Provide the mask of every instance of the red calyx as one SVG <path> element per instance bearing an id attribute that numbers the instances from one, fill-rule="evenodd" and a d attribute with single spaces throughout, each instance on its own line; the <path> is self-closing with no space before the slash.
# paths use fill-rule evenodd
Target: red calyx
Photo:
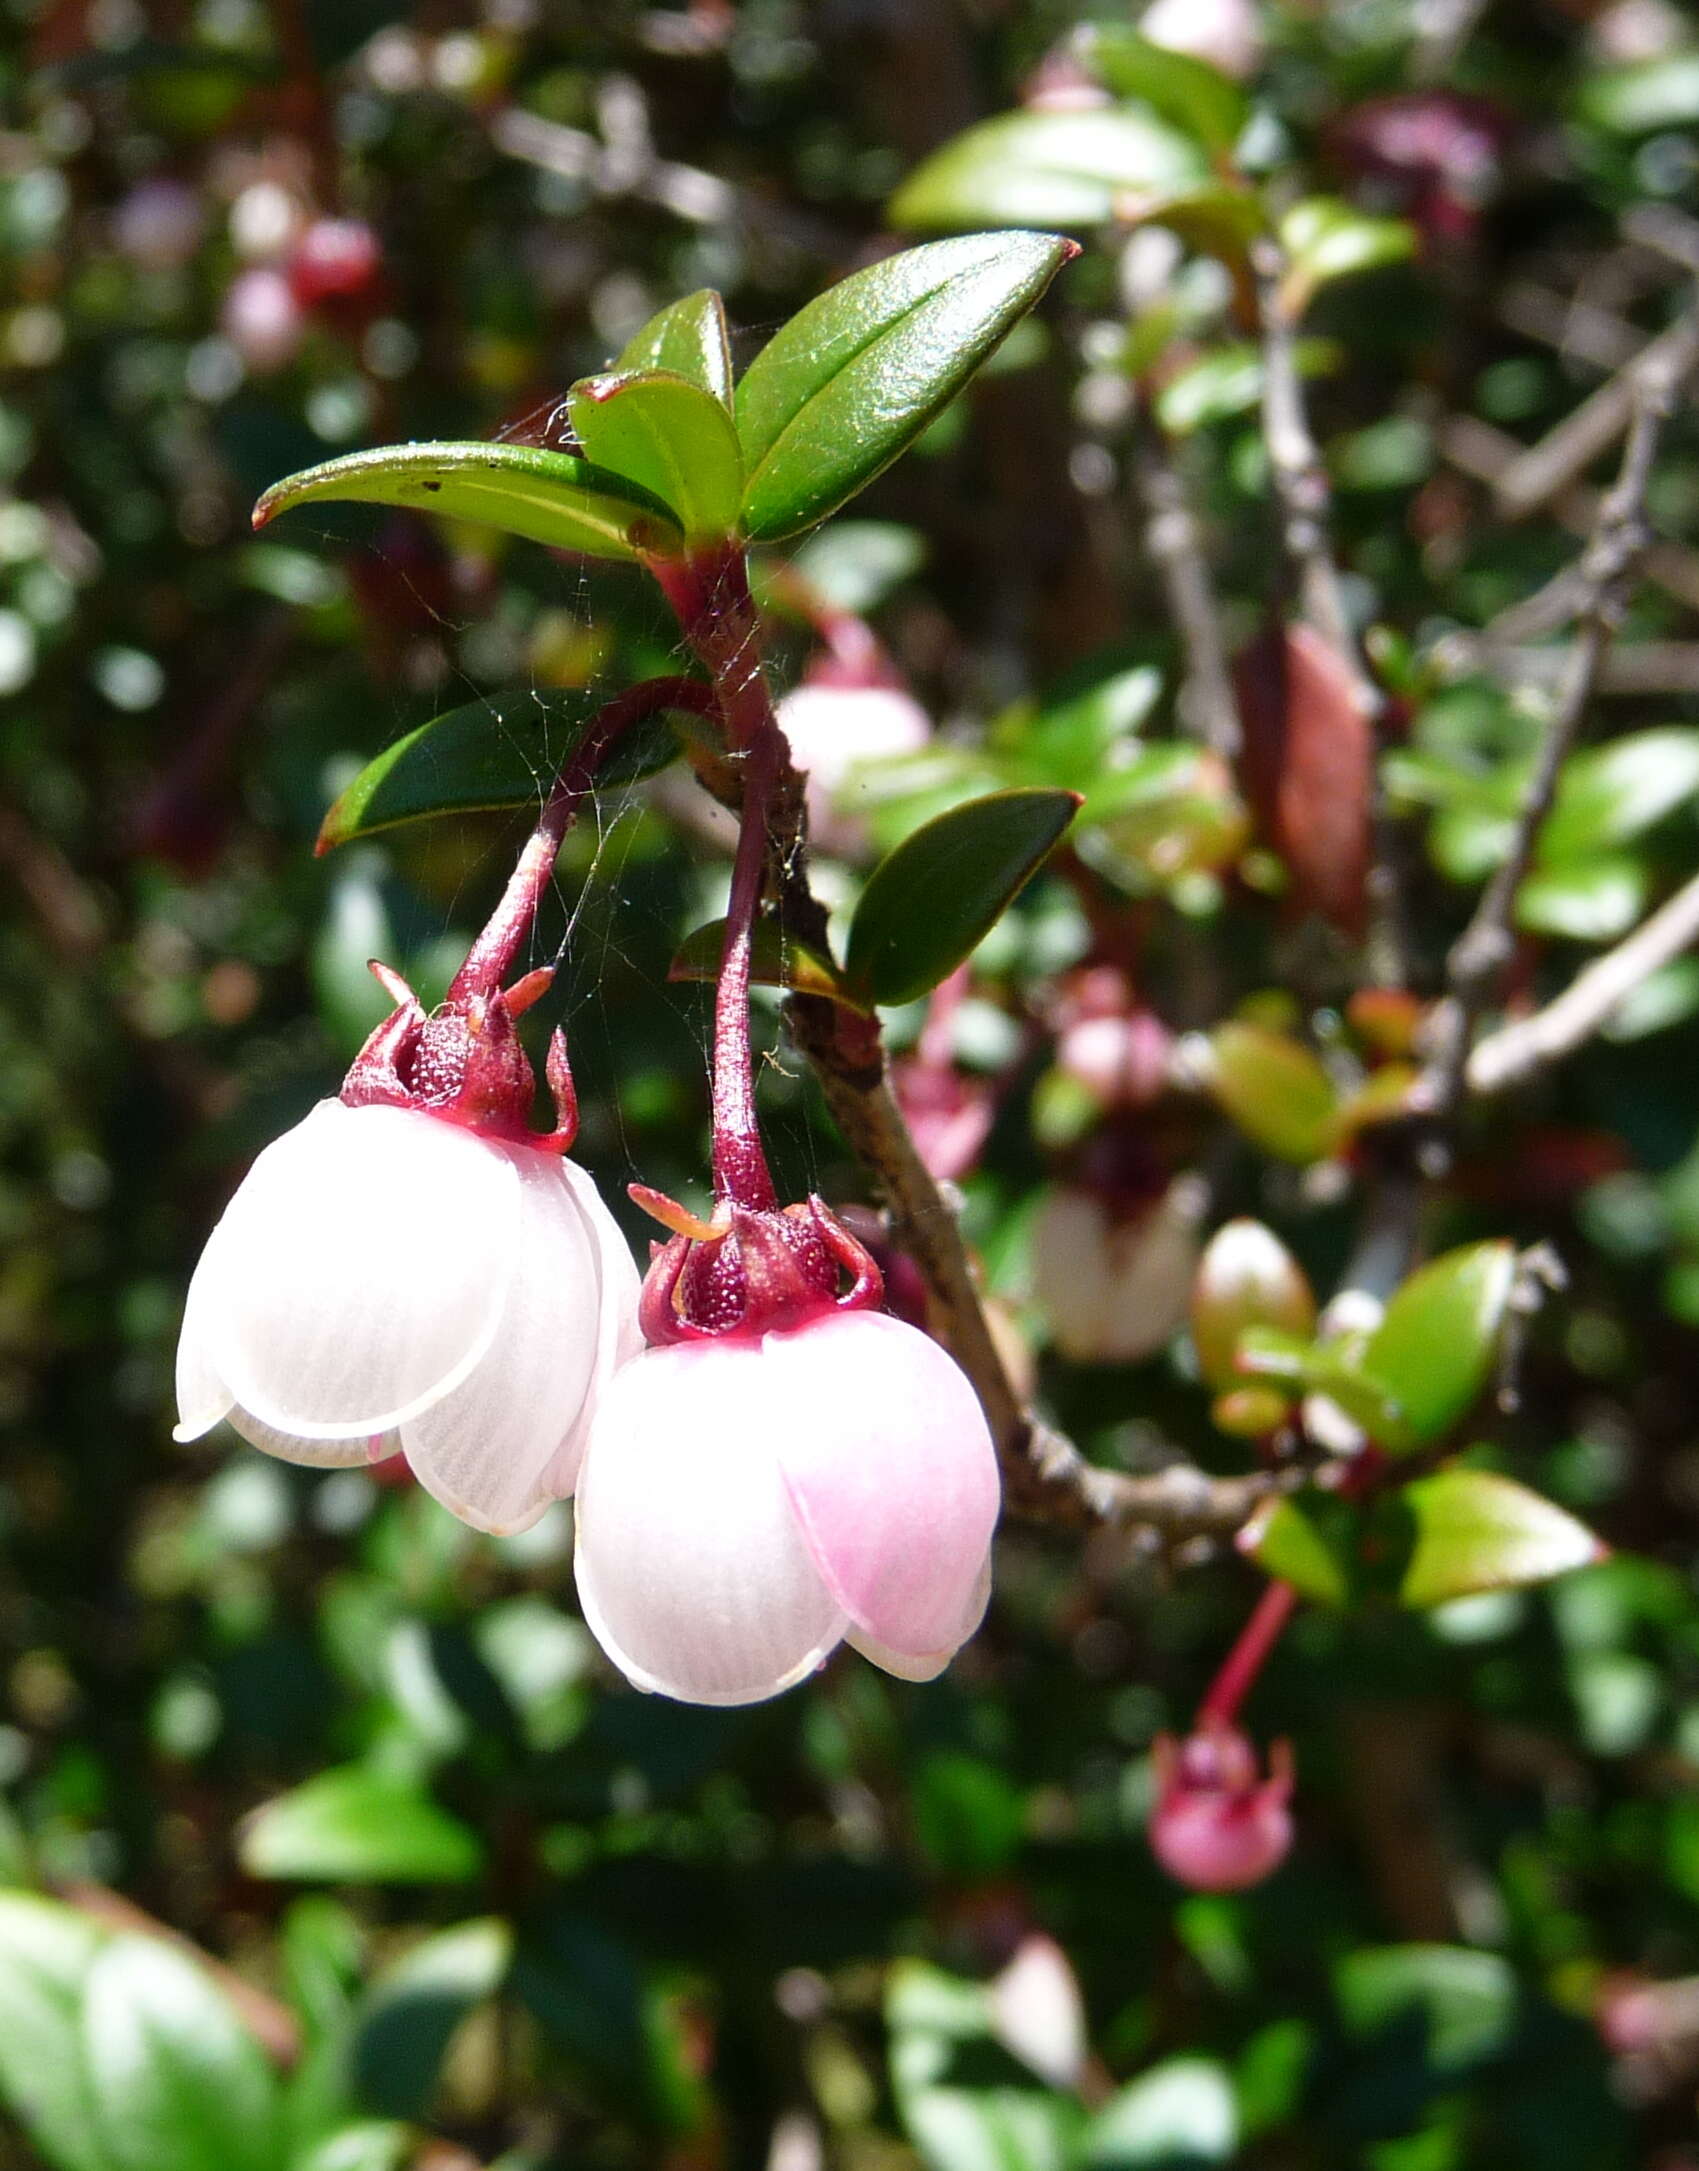
<path id="1" fill-rule="evenodd" d="M 781 1210 L 722 1205 L 706 1225 L 643 1186 L 631 1187 L 638 1204 L 680 1233 L 654 1248 L 641 1299 L 640 1316 L 646 1339 L 654 1346 L 737 1335 L 750 1336 L 801 1326 L 809 1319 L 835 1309 L 878 1309 L 883 1301 L 883 1279 L 871 1255 L 817 1197 Z"/>
<path id="2" fill-rule="evenodd" d="M 505 1141 L 563 1153 L 569 1150 L 577 1131 L 577 1105 L 563 1034 L 557 1029 L 550 1038 L 545 1070 L 558 1118 L 554 1130 L 540 1134 L 531 1127 L 536 1077 L 516 1030 L 516 1019 L 543 994 L 553 977 L 551 968 L 532 972 L 507 989 L 470 993 L 450 1000 L 429 1015 L 400 976 L 374 960 L 371 969 L 396 1002 L 397 1008 L 372 1034 L 348 1071 L 340 1095 L 345 1105 L 396 1105 L 427 1112 Z"/>
<path id="3" fill-rule="evenodd" d="M 1277 1741 L 1270 1752 L 1269 1776 L 1262 1777 L 1253 1745 L 1235 1726 L 1205 1721 L 1181 1743 L 1164 1734 L 1154 1744 L 1159 1791 L 1148 1829 L 1153 1851 L 1171 1877 L 1195 1890 L 1222 1892 L 1244 1889 L 1262 1881 L 1280 1865 L 1291 1847 L 1293 1766 L 1289 1743 Z"/>

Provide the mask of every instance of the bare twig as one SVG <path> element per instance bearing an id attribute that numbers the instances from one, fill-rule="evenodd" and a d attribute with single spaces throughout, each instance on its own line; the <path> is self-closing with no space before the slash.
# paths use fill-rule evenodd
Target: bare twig
<path id="1" fill-rule="evenodd" d="M 1630 696 L 1691 695 L 1699 692 L 1699 641 L 1639 641 L 1610 651 L 1600 666 L 1595 691 L 1598 696 Z M 1429 655 L 1438 668 L 1456 677 L 1482 671 L 1515 686 L 1556 686 L 1566 680 L 1573 666 L 1570 645 L 1533 646 L 1509 645 L 1487 636 L 1447 636 Z"/>
<path id="2" fill-rule="evenodd" d="M 1133 451 L 1135 481 L 1146 518 L 1145 545 L 1160 578 L 1185 658 L 1186 677 L 1181 710 L 1191 729 L 1225 759 L 1231 760 L 1239 751 L 1240 727 L 1217 600 L 1197 520 L 1165 434 L 1151 414 L 1139 413 Z"/>
<path id="3" fill-rule="evenodd" d="M 1636 379 L 1636 409 L 1619 477 L 1601 505 L 1599 519 L 1582 559 L 1584 597 L 1567 673 L 1539 747 L 1534 772 L 1518 812 L 1512 843 L 1447 959 L 1448 996 L 1435 1021 L 1430 1062 L 1421 1093 L 1424 1104 L 1444 1125 L 1454 1117 L 1468 1083 L 1468 1052 L 1474 1029 L 1514 951 L 1514 911 L 1517 895 L 1533 861 L 1538 835 L 1554 801 L 1561 771 L 1592 700 L 1603 660 L 1618 626 L 1647 547 L 1645 500 L 1657 447 L 1674 391 L 1668 355 L 1644 364 Z"/>
<path id="4" fill-rule="evenodd" d="M 1262 416 L 1272 485 L 1280 513 L 1284 552 L 1295 576 L 1302 613 L 1337 652 L 1351 675 L 1355 696 L 1380 752 L 1388 720 L 1388 704 L 1363 655 L 1347 609 L 1331 540 L 1331 484 L 1309 421 L 1295 352 L 1296 326 L 1286 295 L 1287 258 L 1277 242 L 1267 238 L 1255 246 L 1252 259 L 1261 324 L 1263 369 Z M 1406 937 L 1395 836 L 1376 760 L 1372 812 L 1375 848 L 1367 884 L 1371 912 L 1370 957 L 1373 976 L 1384 984 L 1403 985 L 1408 981 Z"/>
<path id="5" fill-rule="evenodd" d="M 1643 981 L 1699 941 L 1699 879 L 1696 875 L 1622 942 L 1584 968 L 1568 988 L 1544 1008 L 1481 1039 L 1469 1056 L 1465 1074 L 1469 1091 L 1485 1097 L 1511 1089 L 1571 1054 L 1596 1034 Z"/>

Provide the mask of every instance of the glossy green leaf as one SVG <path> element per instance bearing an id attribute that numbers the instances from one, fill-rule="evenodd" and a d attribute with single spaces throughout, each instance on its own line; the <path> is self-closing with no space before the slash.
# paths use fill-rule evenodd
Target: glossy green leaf
<path id="1" fill-rule="evenodd" d="M 1229 2072 L 1215 2059 L 1190 2055 L 1170 2058 L 1151 2067 L 1117 2093 L 1096 2113 L 1086 2135 L 1081 2159 L 1086 2171 L 1202 2171 L 1203 2166 L 1232 2163 L 1239 2147 L 1239 2119 L 1235 2095 Z"/>
<path id="2" fill-rule="evenodd" d="M 930 2171 L 1067 2171 L 1076 2161 L 1082 2114 L 1073 2100 L 1039 2086 L 1028 2071 L 999 2048 L 992 2038 L 990 2002 L 986 1988 L 913 1960 L 902 1960 L 891 1970 L 886 2006 L 892 2092 L 902 2124 Z"/>
<path id="3" fill-rule="evenodd" d="M 1293 206 L 1282 219 L 1280 233 L 1289 261 L 1289 305 L 1300 311 L 1319 288 L 1342 278 L 1406 261 L 1416 252 L 1416 230 L 1405 220 L 1368 215 L 1340 199 L 1315 196 Z"/>
<path id="4" fill-rule="evenodd" d="M 1439 1440 L 1470 1409 L 1485 1388 L 1493 1368 L 1515 1280 L 1515 1249 L 1508 1241 L 1493 1240 L 1447 1252 L 1416 1272 L 1394 1294 L 1363 1352 L 1362 1369 L 1392 1395 L 1404 1413 L 1411 1446 Z"/>
<path id="5" fill-rule="evenodd" d="M 1160 205 L 1210 181 L 1207 161 L 1196 143 L 1146 109 L 1131 105 L 1069 111 L 1022 110 L 979 123 L 932 154 L 906 179 L 887 208 L 896 227 L 917 230 L 994 226 L 1027 226 L 1088 230 Z"/>
<path id="6" fill-rule="evenodd" d="M 726 315 L 720 294 L 704 288 L 671 303 L 649 320 L 629 341 L 614 366 L 619 373 L 660 370 L 678 375 L 730 408 L 733 384 Z"/>
<path id="7" fill-rule="evenodd" d="M 407 1779 L 358 1764 L 328 1768 L 261 1808 L 248 1821 L 241 1836 L 240 1859 L 248 1874 L 265 1879 L 419 1884 L 462 1882 L 477 1874 L 483 1851 L 474 1832 Z"/>
<path id="8" fill-rule="evenodd" d="M 1699 800 L 1699 730 L 1671 727 L 1630 734 L 1573 757 L 1563 768 L 1553 808 L 1538 837 L 1538 857 L 1542 865 L 1594 856 L 1634 840 L 1684 804 Z"/>
<path id="9" fill-rule="evenodd" d="M 1416 1539 L 1398 1594 L 1405 1605 L 1424 1608 L 1485 1591 L 1520 1587 L 1543 1582 L 1604 1558 L 1607 1550 L 1584 1524 L 1548 1499 L 1506 1477 L 1479 1469 L 1451 1467 L 1405 1486 L 1402 1496 L 1415 1517 Z"/>
<path id="10" fill-rule="evenodd" d="M 497 693 L 457 707 L 415 728 L 373 759 L 338 796 L 321 824 L 317 847 L 320 852 L 407 823 L 446 814 L 540 807 L 552 780 L 576 745 L 599 702 L 587 691 L 549 691 Z M 628 732 L 598 769 L 598 788 L 623 786 L 657 773 L 678 753 L 678 743 L 662 711 Z"/>
<path id="11" fill-rule="evenodd" d="M 1330 1077 L 1314 1052 L 1288 1035 L 1257 1024 L 1231 1019 L 1208 1036 L 1211 1058 L 1206 1082 L 1218 1103 L 1248 1138 L 1279 1158 L 1302 1164 L 1320 1159 L 1333 1149 L 1338 1129 L 1339 1097 Z"/>
<path id="12" fill-rule="evenodd" d="M 1611 942 L 1631 929 L 1644 911 L 1649 891 L 1648 872 L 1640 861 L 1623 853 L 1560 864 L 1535 866 L 1517 892 L 1515 923 L 1526 931 L 1582 942 Z"/>
<path id="13" fill-rule="evenodd" d="M 823 520 L 891 463 L 955 394 L 1039 296 L 1074 249 L 1049 233 L 972 234 L 903 252 L 843 279 L 788 321 L 756 358 L 736 389 L 736 414 L 748 474 L 743 509 L 745 531 L 755 540 L 777 540 Z"/>
<path id="14" fill-rule="evenodd" d="M 683 535 L 665 502 L 635 484 L 561 451 L 499 443 L 439 442 L 381 447 L 332 460 L 286 478 L 266 491 L 255 508 L 254 525 L 262 526 L 281 513 L 312 502 L 347 501 L 395 506 L 486 525 L 558 548 L 609 559 L 634 560 L 641 550 L 677 550 Z"/>
<path id="15" fill-rule="evenodd" d="M 591 463 L 636 484 L 671 508 L 689 543 L 728 538 L 736 529 L 743 486 L 743 457 L 731 413 L 722 399 L 680 375 L 654 370 L 603 375 L 580 381 L 568 395 L 574 431 Z"/>
<path id="16" fill-rule="evenodd" d="M 1333 1607 L 1345 1604 L 1350 1593 L 1347 1568 L 1314 1520 L 1291 1498 L 1276 1498 L 1264 1503 L 1237 1535 L 1236 1548 L 1275 1578 L 1290 1584 L 1307 1598 Z"/>
<path id="17" fill-rule="evenodd" d="M 425 1938 L 374 1983 L 357 2013 L 351 2055 L 352 2083 L 359 2102 L 372 2113 L 395 2119 L 421 2119 L 429 2112 L 452 2038 L 472 2010 L 493 1995 L 506 1975 L 512 1952 L 512 1931 L 506 1922 L 488 1918 L 463 1923 Z"/>
<path id="18" fill-rule="evenodd" d="M 889 1006 L 909 1001 L 933 988 L 970 955 L 1034 873 L 1072 821 L 1080 803 L 1073 792 L 1019 788 L 970 800 L 920 826 L 876 867 L 858 905 L 848 935 L 845 976 L 853 992 L 868 1002 Z"/>
<path id="19" fill-rule="evenodd" d="M 86 1918 L 62 1903 L 22 1892 L 0 1892 L 0 2106 L 33 2138 L 43 2159 L 61 2171 L 113 2171 L 101 2141 L 89 2080 L 79 2056 L 80 2015 L 87 1976 L 108 1937 Z"/>
<path id="20" fill-rule="evenodd" d="M 1082 57 L 1115 96 L 1144 102 L 1208 150 L 1218 152 L 1230 150 L 1244 129 L 1249 107 L 1245 89 L 1208 62 L 1143 38 L 1128 22 L 1102 22 L 1090 26 L 1082 33 Z"/>
<path id="21" fill-rule="evenodd" d="M 110 1939 L 93 1962 L 85 1984 L 81 2021 L 81 2054 L 103 2151 L 114 2171 L 282 2171 L 276 2081 L 263 2053 L 204 1969 L 174 1947 L 154 1938 L 124 1934 Z"/>
<path id="22" fill-rule="evenodd" d="M 1273 1327 L 1304 1341 L 1313 1333 L 1317 1316 L 1314 1295 L 1301 1267 L 1273 1232 L 1255 1220 L 1240 1217 L 1225 1224 L 1206 1246 L 1193 1287 L 1190 1315 L 1193 1342 L 1205 1382 L 1221 1393 L 1243 1384 L 1236 1360 L 1240 1336 L 1248 1326 Z"/>
<path id="23" fill-rule="evenodd" d="M 766 916 L 756 923 L 752 941 L 751 976 L 754 983 L 825 998 L 858 1008 L 854 997 L 831 958 L 787 935 Z M 726 932 L 723 918 L 699 927 L 686 937 L 671 962 L 667 977 L 673 982 L 712 982 L 719 976 Z"/>
<path id="24" fill-rule="evenodd" d="M 1429 2065 L 1449 2075 L 1476 2066 L 1503 2048 L 1514 2027 L 1519 1994 L 1516 1970 L 1501 1954 L 1434 1944 L 1414 1944 L 1388 1947 L 1361 1947 L 1345 1955 L 1335 1975 L 1336 1994 L 1347 2033 L 1361 2039 L 1397 2029 L 1407 2036 L 1414 2022 Z"/>
<path id="25" fill-rule="evenodd" d="M 407 2125 L 393 2121 L 363 2120 L 339 2128 L 292 2161 L 289 2171 L 400 2171 L 413 2152 L 415 2136 Z"/>

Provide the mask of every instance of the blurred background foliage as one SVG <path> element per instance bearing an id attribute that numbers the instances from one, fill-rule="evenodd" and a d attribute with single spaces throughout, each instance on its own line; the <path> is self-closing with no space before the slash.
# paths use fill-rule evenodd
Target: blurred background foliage
<path id="1" fill-rule="evenodd" d="M 170 1437 L 171 1353 L 189 1266 L 248 1157 L 325 1093 L 382 1009 L 368 955 L 438 990 L 498 885 L 512 823 L 483 817 L 311 855 L 325 807 L 361 763 L 417 722 L 476 695 L 604 685 L 669 663 L 672 635 L 638 579 L 476 533 L 313 509 L 254 539 L 247 507 L 281 473 L 377 439 L 548 431 L 552 402 L 676 292 L 722 287 L 743 353 L 816 290 L 911 227 L 989 224 L 970 158 L 920 186 L 940 148 L 1034 95 L 1074 122 L 1065 0 L 439 0 L 3 0 L 0 57 L 0 1547 L 0 2164 L 108 2171 L 595 2165 L 1028 2171 L 1222 2163 L 1564 2171 L 1699 2164 L 1699 1440 L 1692 1387 L 1699 1320 L 1699 972 L 1672 966 L 1582 1059 L 1470 1138 L 1435 1234 L 1551 1243 L 1571 1282 L 1533 1325 L 1496 1457 L 1600 1529 L 1616 1555 L 1544 1592 L 1300 1618 L 1257 1693 L 1255 1730 L 1296 1744 L 1300 1839 L 1283 1872 L 1243 1897 L 1181 1894 L 1144 1843 L 1156 1733 L 1183 1726 L 1259 1581 L 1235 1559 L 1173 1560 L 1011 1527 L 989 1624 L 938 1684 L 906 1688 L 848 1659 L 770 1708 L 704 1713 L 631 1694 L 596 1656 L 571 1604 L 566 1510 L 512 1542 L 480 1540 L 385 1473 L 321 1475 Z M 1137 376 L 1205 519 L 1234 648 L 1255 639 L 1277 586 L 1254 356 L 1214 260 L 1116 229 L 1114 189 L 1087 170 L 1085 211 L 1010 210 L 1092 243 L 972 392 L 807 557 L 822 592 L 872 619 L 942 736 L 868 777 L 881 842 L 986 781 L 1059 781 L 1088 792 L 1087 827 L 980 953 L 947 1052 L 996 1113 L 965 1188 L 969 1226 L 1047 1402 L 1100 1459 L 1141 1466 L 1160 1431 L 1223 1471 L 1249 1451 L 1214 1431 L 1185 1336 L 1087 1365 L 1034 1298 L 1031 1229 L 1057 1171 L 1090 1190 L 1098 1113 L 1051 1061 L 1072 969 L 1108 960 L 1174 1031 L 1234 1009 L 1352 1053 L 1338 948 L 1284 919 L 1231 777 L 1174 732 L 1177 658 L 1131 480 Z M 1569 561 L 1576 489 L 1512 519 L 1501 474 L 1672 316 L 1699 255 L 1699 44 L 1690 12 L 1652 0 L 1271 0 L 1244 157 L 1278 189 L 1354 206 L 1353 277 L 1318 283 L 1304 350 L 1353 604 L 1408 726 L 1391 783 L 1411 822 L 1419 952 L 1429 973 L 1502 843 L 1540 656 L 1489 671 L 1469 637 Z M 550 944 L 573 922 L 561 987 L 596 1175 L 701 1196 L 705 996 L 664 971 L 724 884 L 705 801 L 609 794 L 566 851 Z M 1657 735 L 1549 841 L 1526 973 L 1562 976 L 1693 865 L 1699 433 L 1677 415 L 1650 499 L 1662 547 L 1595 735 Z M 1348 1251 L 1351 1147 L 1259 1137 L 1254 1155 L 1168 1104 L 1139 1135 L 1141 1199 L 1208 1156 L 1216 1209 L 1268 1217 L 1327 1288 Z M 789 1188 L 860 1189 L 798 1065 L 781 1055 L 764 1080 Z M 1190 1263 L 1149 1259 L 1139 1304 L 1178 1323 Z"/>

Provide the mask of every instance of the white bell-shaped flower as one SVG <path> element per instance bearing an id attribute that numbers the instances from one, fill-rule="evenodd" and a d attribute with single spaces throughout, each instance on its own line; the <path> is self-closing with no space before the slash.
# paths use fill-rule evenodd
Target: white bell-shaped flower
<path id="1" fill-rule="evenodd" d="M 225 1417 L 251 1443 L 290 1462 L 356 1466 L 401 1452 L 426 1490 L 472 1527 L 499 1534 L 521 1531 L 574 1486 L 592 1413 L 613 1370 L 639 1349 L 637 1267 L 588 1174 L 558 1152 L 497 1139 L 419 1109 L 326 1100 L 259 1156 L 209 1239 L 189 1290 L 177 1359 L 178 1440 L 196 1439 Z"/>

